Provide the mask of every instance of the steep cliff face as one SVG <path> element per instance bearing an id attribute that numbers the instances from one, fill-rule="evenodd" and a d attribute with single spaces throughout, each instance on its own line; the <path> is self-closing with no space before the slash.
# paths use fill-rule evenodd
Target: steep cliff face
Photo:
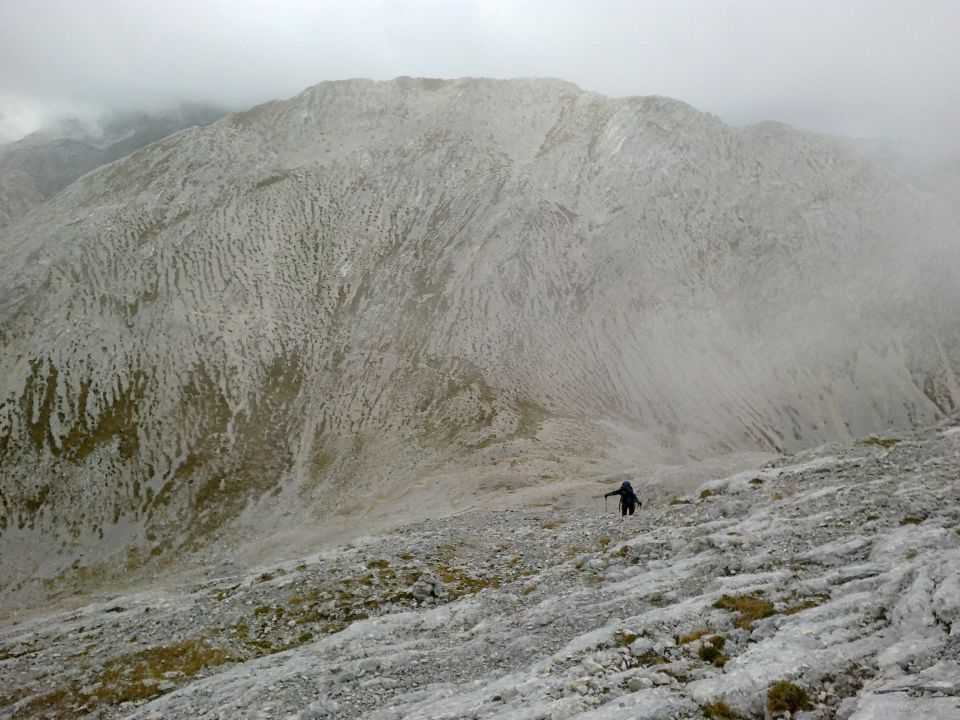
<path id="1" fill-rule="evenodd" d="M 228 528 L 311 521 L 345 511 L 359 493 L 398 495 L 422 475 L 507 461 L 522 475 L 544 459 L 611 458 L 620 463 L 679 461 L 734 451 L 791 449 L 931 420 L 960 403 L 960 353 L 957 227 L 949 211 L 842 144 L 772 124 L 735 129 L 682 103 L 662 98 L 607 99 L 558 81 L 401 80 L 323 83 L 286 102 L 274 102 L 158 142 L 83 178 L 0 239 L 0 358 L 3 571 L 13 582 L 57 573 L 72 562 L 77 576 L 144 563 L 197 547 Z"/>

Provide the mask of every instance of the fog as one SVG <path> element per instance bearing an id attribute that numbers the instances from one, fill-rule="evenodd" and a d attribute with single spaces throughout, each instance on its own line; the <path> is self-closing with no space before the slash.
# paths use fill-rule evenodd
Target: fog
<path id="1" fill-rule="evenodd" d="M 196 1 L 132 2 L 121 0 L 4 0 L 0 5 L 0 142 L 15 139 L 64 114 L 92 118 L 105 109 L 156 110 L 183 102 L 205 102 L 239 109 L 268 99 L 287 97 L 323 80 L 362 77 L 554 76 L 611 96 L 660 94 L 678 98 L 736 125 L 772 119 L 815 131 L 858 137 L 887 138 L 960 151 L 960 4 L 952 0 L 871 0 L 770 2 L 766 0 L 616 2 L 530 1 L 418 2 Z"/>

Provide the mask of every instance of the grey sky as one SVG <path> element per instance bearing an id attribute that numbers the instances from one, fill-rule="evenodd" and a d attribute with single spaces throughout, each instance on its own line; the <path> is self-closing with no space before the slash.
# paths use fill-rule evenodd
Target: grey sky
<path id="1" fill-rule="evenodd" d="M 555 76 L 612 96 L 659 94 L 682 99 L 735 125 L 771 118 L 813 130 L 856 136 L 881 136 L 960 147 L 960 3 L 956 0 L 839 0 L 593 1 L 547 0 L 325 2 L 304 0 L 0 0 L 0 142 L 28 132 L 53 114 L 78 111 L 92 113 L 100 108 L 157 109 L 183 101 L 209 102 L 239 108 L 272 98 L 287 97 L 321 80 L 361 77 Z"/>

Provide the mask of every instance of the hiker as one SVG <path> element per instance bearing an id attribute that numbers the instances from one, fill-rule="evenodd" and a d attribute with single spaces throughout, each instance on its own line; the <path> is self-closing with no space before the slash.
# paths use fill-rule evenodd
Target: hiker
<path id="1" fill-rule="evenodd" d="M 642 506 L 642 503 L 634 492 L 630 482 L 624 480 L 619 489 L 610 492 L 605 494 L 604 498 L 616 495 L 621 496 L 619 501 L 622 517 L 628 514 L 633 515 L 636 509 Z"/>

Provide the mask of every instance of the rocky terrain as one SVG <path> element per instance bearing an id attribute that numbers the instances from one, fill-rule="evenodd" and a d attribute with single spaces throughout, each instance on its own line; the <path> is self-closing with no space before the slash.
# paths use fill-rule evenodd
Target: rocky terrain
<path id="1" fill-rule="evenodd" d="M 106 116 L 94 127 L 89 127 L 77 120 L 61 120 L 51 127 L 33 133 L 22 139 L 0 146 L 0 229 L 12 223 L 89 171 L 119 159 L 142 147 L 189 127 L 209 124 L 223 116 L 226 111 L 206 106 L 182 106 L 162 113 L 116 113 Z"/>
<path id="2" fill-rule="evenodd" d="M 84 176 L 0 234 L 0 595 L 7 607 L 24 606 L 200 561 L 212 542 L 269 544 L 281 556 L 313 533 L 344 538 L 388 501 L 405 520 L 435 516 L 513 491 L 551 493 L 551 484 L 754 452 L 784 452 L 933 423 L 960 405 L 959 230 L 949 208 L 843 143 L 770 123 L 738 129 L 667 97 L 609 99 L 557 80 L 399 80 L 334 82 L 161 140 Z"/>
<path id="3" fill-rule="evenodd" d="M 0 228 L 8 225 L 43 202 L 43 197 L 33 178 L 19 170 L 0 168 Z"/>
<path id="4" fill-rule="evenodd" d="M 960 715 L 960 434 L 956 419 L 937 428 L 826 446 L 776 459 L 757 469 L 703 483 L 675 497 L 646 491 L 640 515 L 622 519 L 596 497 L 611 485 L 595 483 L 592 505 L 573 509 L 552 503 L 515 510 L 479 511 L 421 522 L 275 565 L 247 569 L 212 558 L 190 581 L 113 596 L 78 599 L 67 609 L 6 615 L 0 625 L 1 717 L 186 719 L 205 718 L 367 718 L 371 720 L 491 718 L 744 718 L 953 720 Z"/>

